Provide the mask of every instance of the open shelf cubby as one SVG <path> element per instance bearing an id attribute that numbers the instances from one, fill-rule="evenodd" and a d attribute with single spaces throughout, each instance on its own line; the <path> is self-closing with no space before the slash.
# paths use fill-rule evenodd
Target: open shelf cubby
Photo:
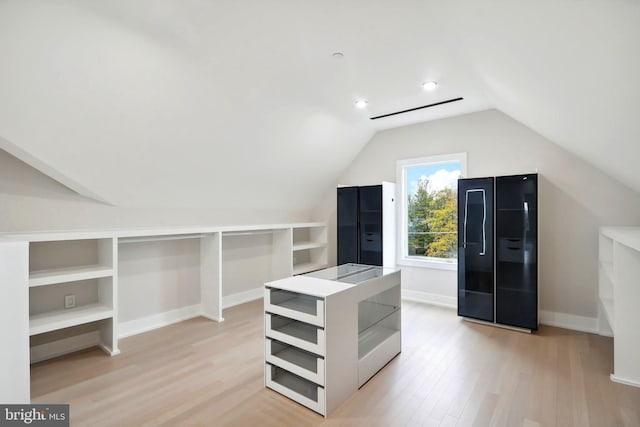
<path id="1" fill-rule="evenodd" d="M 74 280 L 74 275 L 81 276 L 76 280 L 109 276 L 113 274 L 113 238 L 102 239 L 64 240 L 57 241 L 31 242 L 29 246 L 29 268 L 30 286 L 34 286 L 32 282 L 45 282 L 52 284 L 66 282 Z"/>
<path id="2" fill-rule="evenodd" d="M 326 267 L 328 263 L 327 242 L 327 227 L 323 225 L 300 227 L 293 228 L 292 235 L 293 271 L 294 275 L 301 274 L 317 270 Z"/>
<path id="3" fill-rule="evenodd" d="M 54 339 L 67 342 L 72 339 L 83 343 L 83 347 L 95 345 L 100 346 L 111 355 L 118 353 L 116 312 L 117 308 L 117 263 L 115 239 L 111 238 L 96 239 L 62 240 L 29 242 L 29 335 L 34 336 L 44 334 L 55 333 Z M 95 324 L 89 328 L 96 334 L 89 334 L 85 331 L 79 337 L 74 330 L 75 326 Z M 32 360 L 39 361 L 46 357 L 38 356 L 44 351 L 32 345 Z M 67 307 L 65 303 L 66 297 L 73 297 L 73 306 Z M 39 339 L 35 343 L 48 342 L 53 338 Z M 69 353 L 78 349 L 77 345 L 69 349 Z M 60 352 L 56 351 L 51 357 L 59 356 Z M 88 340 L 88 336 L 97 339 Z"/>

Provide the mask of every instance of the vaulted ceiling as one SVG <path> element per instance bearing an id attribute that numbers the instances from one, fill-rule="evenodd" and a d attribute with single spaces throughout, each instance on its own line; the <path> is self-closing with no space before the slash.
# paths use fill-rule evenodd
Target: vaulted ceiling
<path id="1" fill-rule="evenodd" d="M 640 2 L 617 0 L 448 0 L 350 0 L 297 1 L 273 0 L 108 0 L 0 0 L 0 147 L 82 194 L 120 206 L 144 206 L 310 209 L 377 130 L 492 108 L 501 110 L 640 192 L 640 119 Z M 465 98 L 460 102 L 375 121 L 369 117 L 457 97 Z M 424 92 L 419 85 L 428 79 L 440 82 L 436 91 Z M 356 110 L 354 100 L 366 97 L 369 108 Z"/>

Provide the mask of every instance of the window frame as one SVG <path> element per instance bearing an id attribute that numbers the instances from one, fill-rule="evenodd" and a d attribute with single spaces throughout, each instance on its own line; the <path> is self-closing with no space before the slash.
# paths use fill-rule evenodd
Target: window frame
<path id="1" fill-rule="evenodd" d="M 398 183 L 397 206 L 397 233 L 399 238 L 397 240 L 397 265 L 404 266 L 449 270 L 457 270 L 457 259 L 440 258 L 408 255 L 408 233 L 407 178 L 407 169 L 412 167 L 433 165 L 457 162 L 461 164 L 461 178 L 467 177 L 467 152 L 455 153 L 400 160 L 396 161 L 396 182 Z"/>

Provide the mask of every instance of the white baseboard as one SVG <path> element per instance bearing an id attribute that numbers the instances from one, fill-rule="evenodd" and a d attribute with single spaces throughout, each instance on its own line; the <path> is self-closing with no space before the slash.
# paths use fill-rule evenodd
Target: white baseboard
<path id="1" fill-rule="evenodd" d="M 614 374 L 610 374 L 610 377 L 611 381 L 631 386 L 636 387 L 640 387 L 640 382 L 638 381 L 619 377 Z"/>
<path id="2" fill-rule="evenodd" d="M 93 331 L 83 334 L 77 335 L 51 342 L 31 347 L 30 350 L 30 359 L 31 363 L 35 363 L 73 352 L 78 351 L 97 346 L 100 344 L 100 331 Z"/>
<path id="3" fill-rule="evenodd" d="M 539 322 L 545 325 L 558 327 L 566 329 L 597 334 L 599 333 L 598 323 L 598 319 L 594 318 L 575 315 L 565 313 L 540 310 L 539 315 Z"/>
<path id="4" fill-rule="evenodd" d="M 123 338 L 145 332 L 199 316 L 201 313 L 201 305 L 197 304 L 156 314 L 142 318 L 120 323 L 118 326 L 118 337 Z"/>
<path id="5" fill-rule="evenodd" d="M 200 304 L 169 311 L 119 324 L 119 337 L 121 338 L 152 330 L 195 317 L 202 315 Z M 586 317 L 564 313 L 541 310 L 539 314 L 539 320 L 541 324 L 596 334 L 600 333 L 597 318 Z M 402 299 L 410 301 L 419 302 L 442 307 L 457 308 L 457 298 L 448 296 L 420 291 L 402 289 Z M 223 297 L 223 310 L 238 305 L 263 298 L 264 294 L 263 287 L 250 290 Z"/>
<path id="6" fill-rule="evenodd" d="M 118 326 L 118 337 L 122 338 L 153 330 L 162 327 L 203 315 L 200 304 L 185 307 L 121 323 Z M 264 294 L 264 288 L 260 287 L 251 290 L 230 295 L 223 297 L 222 305 L 224 309 L 262 298 Z M 221 321 L 224 319 L 211 319 L 217 321 Z"/>
<path id="7" fill-rule="evenodd" d="M 457 298 L 455 297 L 447 296 L 439 294 L 435 294 L 421 291 L 402 289 L 401 294 L 402 299 L 410 301 L 418 302 L 444 307 L 453 308 L 457 308 Z"/>
<path id="8" fill-rule="evenodd" d="M 605 335 L 607 335 L 598 329 L 598 319 L 594 318 L 556 312 L 541 310 L 539 313 L 539 323 L 546 325 L 584 332 Z M 457 298 L 448 296 L 420 291 L 402 289 L 402 299 L 410 301 L 420 302 L 438 306 L 453 308 L 457 308 Z"/>
<path id="9" fill-rule="evenodd" d="M 197 304 L 121 323 L 118 326 L 119 338 L 123 338 L 166 326 L 202 315 L 201 306 Z M 30 351 L 31 363 L 35 363 L 69 353 L 100 345 L 100 331 L 95 331 L 32 347 Z M 589 333 L 602 334 L 599 330 L 597 318 L 593 318 L 541 310 L 539 319 L 541 324 Z M 457 308 L 457 299 L 454 297 L 419 291 L 402 289 L 402 299 L 438 306 L 450 308 Z M 251 290 L 230 295 L 223 297 L 223 308 L 229 308 L 241 304 L 263 298 L 264 290 L 260 287 Z M 612 377 L 612 380 L 628 384 L 628 380 Z"/>
<path id="10" fill-rule="evenodd" d="M 111 356 L 115 356 L 120 354 L 120 349 L 114 350 L 109 347 L 108 347 L 101 343 L 97 346 L 100 348 L 107 354 Z"/>
<path id="11" fill-rule="evenodd" d="M 250 290 L 229 295 L 222 298 L 222 305 L 223 309 L 229 308 L 238 305 L 252 301 L 260 299 L 264 297 L 264 287 L 258 287 Z"/>

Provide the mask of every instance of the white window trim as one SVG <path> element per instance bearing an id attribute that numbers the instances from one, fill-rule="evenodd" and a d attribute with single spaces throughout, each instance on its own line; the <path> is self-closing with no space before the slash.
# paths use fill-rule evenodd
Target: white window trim
<path id="1" fill-rule="evenodd" d="M 396 180 L 398 187 L 397 198 L 399 202 L 397 205 L 397 264 L 401 266 L 448 270 L 457 270 L 457 259 L 449 260 L 441 258 L 419 257 L 407 255 L 407 206 L 406 193 L 407 181 L 406 168 L 414 166 L 444 163 L 458 161 L 461 165 L 461 177 L 467 177 L 467 152 L 400 160 L 396 161 Z"/>

